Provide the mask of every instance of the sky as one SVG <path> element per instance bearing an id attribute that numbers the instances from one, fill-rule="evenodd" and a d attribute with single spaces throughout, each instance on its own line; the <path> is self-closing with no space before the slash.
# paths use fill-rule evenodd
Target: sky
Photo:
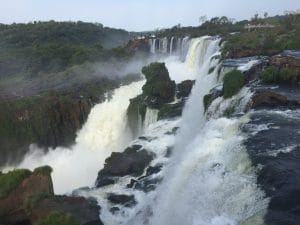
<path id="1" fill-rule="evenodd" d="M 75 21 L 96 22 L 101 23 L 106 26 L 125 29 L 129 31 L 140 31 L 153 30 L 159 28 L 166 28 L 171 27 L 180 23 L 182 26 L 199 25 L 199 17 L 205 15 L 209 18 L 216 16 L 227 16 L 238 20 L 251 18 L 254 14 L 258 13 L 262 16 L 265 11 L 272 15 L 282 14 L 286 10 L 293 10 L 300 9 L 300 0 L 0 0 L 0 23 L 10 24 L 14 22 L 23 23 L 34 21 L 46 21 L 50 20 L 63 21 Z"/>

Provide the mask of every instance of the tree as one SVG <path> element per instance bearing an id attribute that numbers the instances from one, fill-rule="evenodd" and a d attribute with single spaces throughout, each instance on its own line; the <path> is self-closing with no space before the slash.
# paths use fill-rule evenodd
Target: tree
<path id="1" fill-rule="evenodd" d="M 199 23 L 202 24 L 206 22 L 207 20 L 207 16 L 205 15 L 201 16 L 199 18 Z"/>

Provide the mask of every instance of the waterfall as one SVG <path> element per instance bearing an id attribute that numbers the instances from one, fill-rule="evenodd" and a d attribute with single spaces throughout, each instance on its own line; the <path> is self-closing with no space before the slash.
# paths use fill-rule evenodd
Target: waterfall
<path id="1" fill-rule="evenodd" d="M 152 124 L 156 122 L 158 117 L 158 112 L 160 112 L 156 109 L 152 109 L 148 107 L 147 106 L 144 122 L 144 129 L 146 129 Z"/>
<path id="2" fill-rule="evenodd" d="M 166 37 L 162 39 L 162 48 L 161 52 L 163 53 L 167 53 L 168 51 L 168 37 L 167 39 Z"/>
<path id="3" fill-rule="evenodd" d="M 111 99 L 94 106 L 91 111 L 86 122 L 77 135 L 76 144 L 69 149 L 61 147 L 51 150 L 46 155 L 42 154 L 42 150 L 32 146 L 32 150 L 18 167 L 31 169 L 43 165 L 50 165 L 53 169 L 52 175 L 55 193 L 62 194 L 83 186 L 93 185 L 98 172 L 104 164 L 104 160 L 114 151 L 121 151 L 128 143 L 131 139 L 131 135 L 126 126 L 126 111 L 129 104 L 129 99 L 134 97 L 140 93 L 144 81 L 139 81 L 116 89 Z"/>
<path id="4" fill-rule="evenodd" d="M 190 38 L 188 37 L 186 37 L 182 39 L 180 49 L 181 49 L 180 52 L 180 57 L 182 61 L 185 61 L 187 52 L 188 52 L 189 48 L 189 42 Z"/>
<path id="5" fill-rule="evenodd" d="M 255 173 L 242 142 L 244 138 L 240 135 L 239 126 L 247 121 L 247 116 L 231 119 L 222 117 L 206 120 L 202 101 L 203 97 L 218 81 L 217 68 L 212 74 L 208 74 L 208 69 L 212 66 L 216 66 L 217 60 L 212 60 L 213 55 L 218 54 L 218 41 L 205 37 L 192 40 L 191 46 L 186 58 L 186 62 L 197 74 L 196 84 L 185 107 L 181 121 L 179 132 L 175 138 L 174 150 L 170 165 L 165 173 L 163 184 L 159 187 L 157 195 L 151 204 L 155 206 L 147 224 L 156 225 L 179 225 L 183 224 L 196 225 L 236 225 L 259 213 L 266 208 L 267 202 L 262 191 L 257 188 Z"/>
<path id="6" fill-rule="evenodd" d="M 174 45 L 173 47 L 174 43 L 174 37 L 172 37 L 170 43 L 170 55 L 174 54 L 173 53 L 173 51 Z"/>
<path id="7" fill-rule="evenodd" d="M 150 48 L 150 52 L 153 54 L 157 53 L 156 52 L 156 43 L 157 39 L 149 39 Z"/>

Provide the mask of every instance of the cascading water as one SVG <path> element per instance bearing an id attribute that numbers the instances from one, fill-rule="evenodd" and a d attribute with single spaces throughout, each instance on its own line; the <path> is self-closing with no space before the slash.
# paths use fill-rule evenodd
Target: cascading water
<path id="1" fill-rule="evenodd" d="M 156 122 L 158 117 L 158 112 L 160 112 L 156 109 L 151 109 L 147 107 L 144 121 L 144 126 L 143 126 L 145 129 L 149 127 L 152 124 Z"/>
<path id="2" fill-rule="evenodd" d="M 173 53 L 174 43 L 174 37 L 172 37 L 170 43 L 170 55 L 174 54 Z"/>
<path id="3" fill-rule="evenodd" d="M 217 83 L 217 70 L 212 74 L 208 74 L 212 57 L 218 49 L 218 41 L 206 37 L 192 42 L 192 51 L 188 52 L 187 60 L 188 64 L 194 65 L 200 62 L 194 69 L 198 70 L 198 77 L 188 102 L 184 110 L 179 132 L 176 138 L 173 155 L 163 183 L 158 190 L 159 194 L 152 204 L 155 204 L 153 216 L 149 218 L 151 225 L 179 225 L 183 224 L 196 225 L 221 225 L 225 224 L 235 225 L 240 223 L 266 208 L 267 202 L 262 191 L 257 188 L 255 174 L 245 149 L 242 145 L 243 138 L 239 130 L 239 126 L 247 121 L 247 116 L 231 119 L 221 117 L 206 121 L 202 102 L 203 96 Z"/>
<path id="4" fill-rule="evenodd" d="M 59 147 L 55 150 L 51 150 L 45 155 L 41 153 L 43 151 L 32 148 L 32 150 L 18 167 L 31 169 L 43 165 L 50 165 L 53 169 L 52 175 L 55 193 L 62 194 L 73 190 L 80 187 L 93 185 L 98 171 L 103 165 L 105 159 L 114 151 L 121 151 L 131 139 L 130 133 L 126 129 L 126 111 L 129 104 L 129 99 L 134 97 L 140 93 L 144 81 L 138 81 L 115 90 L 111 100 L 105 102 L 94 106 L 91 111 L 85 124 L 77 135 L 76 144 L 70 149 Z"/>

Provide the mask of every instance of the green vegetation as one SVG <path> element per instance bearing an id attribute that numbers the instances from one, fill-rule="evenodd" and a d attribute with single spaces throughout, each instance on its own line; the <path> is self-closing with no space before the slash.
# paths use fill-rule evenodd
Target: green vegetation
<path id="1" fill-rule="evenodd" d="M 245 82 L 245 80 L 244 76 L 241 72 L 237 70 L 233 70 L 233 71 L 226 73 L 223 79 L 223 86 L 224 94 L 224 98 L 229 98 L 238 93 L 239 91 L 243 86 Z"/>
<path id="2" fill-rule="evenodd" d="M 203 97 L 203 102 L 205 111 L 208 109 L 213 100 L 213 95 L 212 94 L 208 94 Z"/>
<path id="3" fill-rule="evenodd" d="M 33 172 L 35 174 L 45 176 L 50 176 L 53 170 L 50 166 L 46 165 L 47 166 L 43 166 L 35 168 Z"/>
<path id="4" fill-rule="evenodd" d="M 262 74 L 262 80 L 266 83 L 281 83 L 290 82 L 296 77 L 295 75 L 290 69 L 286 68 L 282 68 L 280 69 L 274 66 L 270 66 L 264 70 Z"/>
<path id="5" fill-rule="evenodd" d="M 24 169 L 17 169 L 1 175 L 0 176 L 0 198 L 2 198 L 6 197 L 9 193 L 17 188 L 22 183 L 24 179 L 28 177 L 32 174 L 31 171 Z"/>
<path id="6" fill-rule="evenodd" d="M 48 198 L 52 196 L 48 193 L 42 192 L 43 193 L 39 193 L 28 196 L 25 200 L 24 205 L 26 209 L 27 210 L 29 211 L 37 207 L 42 200 L 43 202 L 43 200 Z"/>
<path id="7" fill-rule="evenodd" d="M 52 211 L 47 217 L 47 218 L 41 220 L 34 224 L 35 225 L 80 225 L 80 224 L 71 214 L 63 213 L 65 212 L 56 211 Z"/>
<path id="8" fill-rule="evenodd" d="M 32 78 L 50 73 L 62 71 L 69 67 L 87 62 L 108 61 L 113 58 L 125 58 L 129 55 L 123 47 L 129 40 L 129 33 L 124 30 L 113 29 L 104 27 L 100 24 L 96 24 L 80 22 L 58 22 L 51 21 L 47 22 L 37 22 L 25 24 L 0 25 L 0 79 L 11 77 L 20 77 Z"/>

